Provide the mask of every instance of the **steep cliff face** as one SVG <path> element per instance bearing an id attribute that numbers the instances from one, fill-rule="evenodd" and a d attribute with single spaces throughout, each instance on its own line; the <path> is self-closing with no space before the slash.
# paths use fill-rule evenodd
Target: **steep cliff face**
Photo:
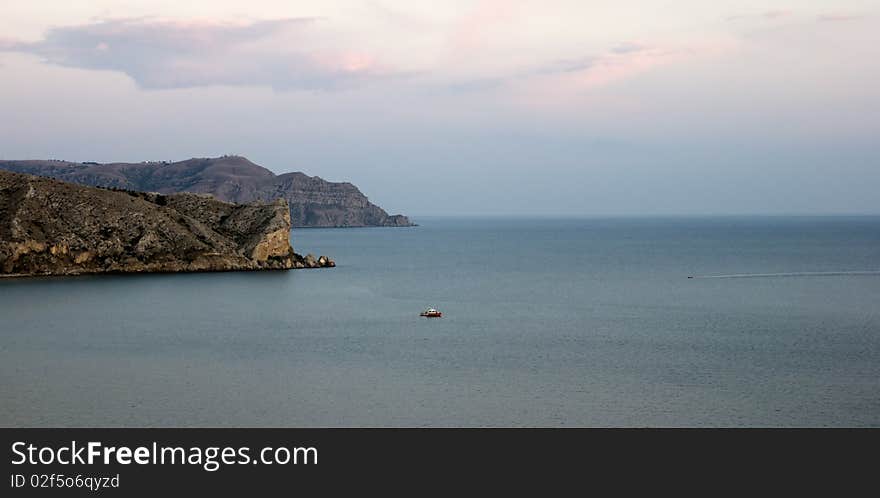
<path id="1" fill-rule="evenodd" d="M 408 218 L 401 215 L 389 215 L 381 208 L 373 204 L 351 183 L 331 183 L 317 177 L 310 177 L 302 173 L 297 172 L 280 175 L 274 178 L 272 189 L 259 193 L 259 198 L 284 197 L 290 205 L 292 219 L 296 220 L 296 226 L 315 227 L 395 226 L 413 226 Z"/>
<path id="2" fill-rule="evenodd" d="M 56 178 L 62 180 L 86 185 L 165 193 L 193 192 L 211 194 L 223 201 L 241 203 L 272 200 L 282 198 L 288 201 L 293 227 L 409 226 L 413 224 L 403 215 L 391 215 L 372 203 L 352 183 L 333 183 L 297 172 L 278 175 L 239 156 L 225 156 L 218 158 L 192 159 L 176 162 L 142 163 L 76 163 L 61 161 L 0 161 L 0 169 Z"/>
<path id="3" fill-rule="evenodd" d="M 286 269 L 308 266 L 305 258 L 295 254 L 289 242 L 290 218 L 287 202 L 280 199 L 274 202 L 239 205 L 222 202 L 206 195 L 190 194 L 167 195 L 93 188 L 22 174 L 0 171 L 0 275 L 65 275 L 116 272 L 171 272 Z"/>

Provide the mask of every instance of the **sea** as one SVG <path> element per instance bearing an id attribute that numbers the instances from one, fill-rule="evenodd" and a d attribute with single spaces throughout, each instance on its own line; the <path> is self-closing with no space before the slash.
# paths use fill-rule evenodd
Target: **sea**
<path id="1" fill-rule="evenodd" d="M 331 255 L 337 268 L 270 272 L 88 276 L 60 278 L 0 279 L 0 426 L 13 427 L 450 427 L 880 427 L 880 216 L 842 217 L 485 218 L 416 217 L 417 228 L 296 229 L 291 236 L 297 252 Z M 418 316 L 427 306 L 443 311 L 442 319 Z"/>

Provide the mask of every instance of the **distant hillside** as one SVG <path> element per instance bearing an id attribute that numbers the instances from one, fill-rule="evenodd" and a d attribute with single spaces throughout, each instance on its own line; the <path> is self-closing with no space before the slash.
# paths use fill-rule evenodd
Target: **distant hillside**
<path id="1" fill-rule="evenodd" d="M 110 187 L 167 194 L 183 192 L 208 193 L 223 201 L 238 203 L 273 200 L 283 198 L 288 201 L 293 227 L 412 226 L 407 217 L 402 215 L 390 215 L 381 208 L 373 204 L 353 184 L 330 182 L 298 172 L 277 175 L 241 156 L 224 156 L 216 158 L 195 158 L 177 162 L 114 163 L 101 164 L 92 162 L 79 163 L 51 160 L 12 160 L 0 161 L 0 169 L 49 177 L 90 186 Z"/>

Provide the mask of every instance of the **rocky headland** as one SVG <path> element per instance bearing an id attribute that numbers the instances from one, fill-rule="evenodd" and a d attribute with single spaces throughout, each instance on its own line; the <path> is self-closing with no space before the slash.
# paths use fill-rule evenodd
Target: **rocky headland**
<path id="1" fill-rule="evenodd" d="M 246 204 L 236 204 L 219 201 L 208 195 L 190 194 L 169 195 L 83 186 L 46 178 L 0 170 L 0 276 L 67 275 L 106 273 L 224 271 L 332 267 L 336 264 L 327 257 L 302 256 L 294 252 L 289 239 L 291 221 L 288 203 L 284 199 Z"/>
<path id="2" fill-rule="evenodd" d="M 100 164 L 93 162 L 80 163 L 54 160 L 12 160 L 0 161 L 0 169 L 54 178 L 78 184 L 167 194 L 185 192 L 210 194 L 223 201 L 237 203 L 270 202 L 280 197 L 288 201 L 293 227 L 355 227 L 378 226 L 404 227 L 413 225 L 407 217 L 402 215 L 391 215 L 373 203 L 353 184 L 345 182 L 331 182 L 299 172 L 276 175 L 271 171 L 239 156 L 224 156 L 215 158 L 196 158 L 174 162 L 115 163 Z"/>

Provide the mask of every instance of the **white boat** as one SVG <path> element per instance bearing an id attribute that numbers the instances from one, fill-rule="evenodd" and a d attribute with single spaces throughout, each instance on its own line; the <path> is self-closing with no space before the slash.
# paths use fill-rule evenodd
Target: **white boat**
<path id="1" fill-rule="evenodd" d="M 428 308 L 420 314 L 420 316 L 425 317 L 442 317 L 442 312 L 439 311 L 433 308 Z"/>

